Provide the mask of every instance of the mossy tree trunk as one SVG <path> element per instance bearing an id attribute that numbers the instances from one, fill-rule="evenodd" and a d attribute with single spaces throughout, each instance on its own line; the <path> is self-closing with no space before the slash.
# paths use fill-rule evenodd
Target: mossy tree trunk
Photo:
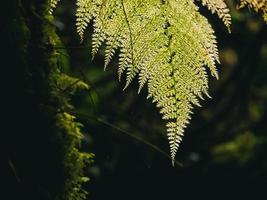
<path id="1" fill-rule="evenodd" d="M 81 125 L 75 121 L 75 117 L 68 113 L 73 107 L 70 103 L 70 97 L 77 89 L 88 89 L 87 85 L 80 81 L 67 75 L 63 71 L 61 52 L 53 48 L 61 42 L 56 34 L 52 16 L 48 15 L 48 0 L 9 0 L 3 9 L 4 21 L 1 32 L 5 34 L 2 37 L 5 51 L 2 63 L 6 71 L 2 72 L 4 77 L 3 105 L 6 109 L 2 131 L 2 144 L 4 155 L 4 174 L 0 176 L 9 199 L 32 199 L 36 200 L 49 199 L 84 199 L 86 192 L 80 187 L 87 179 L 83 174 L 83 168 L 92 155 L 81 153 L 78 148 L 82 137 L 80 130 Z M 0 199 L 5 199 L 5 196 L 0 196 Z"/>

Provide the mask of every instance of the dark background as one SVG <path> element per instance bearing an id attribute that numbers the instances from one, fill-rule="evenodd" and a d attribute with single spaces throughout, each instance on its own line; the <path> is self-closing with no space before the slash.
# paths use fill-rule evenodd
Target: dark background
<path id="1" fill-rule="evenodd" d="M 147 92 L 145 87 L 140 94 L 137 94 L 138 84 L 135 80 L 127 90 L 123 92 L 124 82 L 118 82 L 116 69 L 117 61 L 115 57 L 106 71 L 103 71 L 104 61 L 103 56 L 104 52 L 102 48 L 95 59 L 91 62 L 91 43 L 92 25 L 88 28 L 85 41 L 81 44 L 75 29 L 75 1 L 61 2 L 55 12 L 57 32 L 65 45 L 57 47 L 66 49 L 67 54 L 62 53 L 62 57 L 70 60 L 69 69 L 65 70 L 87 83 L 91 88 L 90 92 L 81 92 L 73 98 L 78 118 L 84 125 L 83 130 L 85 137 L 82 147 L 84 151 L 92 152 L 96 155 L 94 164 L 85 170 L 91 180 L 85 187 L 89 194 L 88 199 L 94 200 L 115 199 L 173 199 L 209 198 L 233 198 L 250 197 L 254 199 L 267 199 L 267 47 L 267 25 L 259 15 L 248 9 L 236 10 L 236 5 L 230 2 L 231 14 L 233 19 L 231 35 L 216 16 L 210 14 L 205 8 L 201 8 L 201 12 L 208 18 L 216 32 L 220 54 L 221 63 L 218 67 L 220 77 L 219 82 L 210 76 L 210 94 L 213 98 L 202 102 L 203 107 L 194 109 L 193 119 L 186 129 L 184 138 L 176 157 L 177 163 L 173 168 L 169 156 L 169 149 L 163 120 L 151 100 L 146 100 Z"/>

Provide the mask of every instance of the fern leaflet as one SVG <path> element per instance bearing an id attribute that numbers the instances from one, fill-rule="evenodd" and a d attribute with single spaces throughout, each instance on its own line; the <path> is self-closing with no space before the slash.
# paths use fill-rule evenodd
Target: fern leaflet
<path id="1" fill-rule="evenodd" d="M 228 29 L 229 33 L 230 31 L 231 19 L 231 15 L 228 13 L 230 12 L 226 5 L 224 1 L 226 0 L 201 0 L 203 5 L 208 7 L 208 8 L 212 13 L 216 13 L 219 17 L 220 18 L 221 18 L 225 25 Z"/>
<path id="2" fill-rule="evenodd" d="M 257 12 L 261 12 L 263 17 L 266 22 L 267 22 L 267 0 L 240 0 L 240 6 L 241 8 L 247 6 L 254 9 Z"/>

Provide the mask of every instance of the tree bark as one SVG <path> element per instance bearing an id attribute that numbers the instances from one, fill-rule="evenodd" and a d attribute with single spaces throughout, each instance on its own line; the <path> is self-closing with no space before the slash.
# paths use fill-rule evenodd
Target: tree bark
<path id="1" fill-rule="evenodd" d="M 59 51 L 52 48 L 61 42 L 56 34 L 52 16 L 48 15 L 48 0 L 9 0 L 4 8 L 4 23 L 1 28 L 4 35 L 2 36 L 5 52 L 2 62 L 4 70 L 3 92 L 4 120 L 2 131 L 2 144 L 4 156 L 4 169 L 0 179 L 3 183 L 7 199 L 32 199 L 36 200 L 65 199 L 84 199 L 86 192 L 81 188 L 81 184 L 87 180 L 83 175 L 83 170 L 86 161 L 91 155 L 79 152 L 78 146 L 81 141 L 80 124 L 75 121 L 75 116 L 70 115 L 67 111 L 73 108 L 70 102 L 70 96 L 78 89 L 87 89 L 86 85 L 77 79 L 67 76 L 58 65 L 61 59 Z"/>

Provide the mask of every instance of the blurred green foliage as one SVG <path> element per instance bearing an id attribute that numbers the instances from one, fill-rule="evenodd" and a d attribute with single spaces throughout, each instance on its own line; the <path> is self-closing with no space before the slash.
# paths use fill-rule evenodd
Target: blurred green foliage
<path id="1" fill-rule="evenodd" d="M 255 152 L 255 148 L 257 144 L 257 139 L 254 135 L 253 133 L 248 132 L 239 135 L 231 141 L 216 145 L 213 149 L 212 151 L 213 155 L 215 161 L 219 163 L 225 163 L 229 162 L 234 161 L 241 165 L 245 165 L 251 158 L 254 154 Z"/>

